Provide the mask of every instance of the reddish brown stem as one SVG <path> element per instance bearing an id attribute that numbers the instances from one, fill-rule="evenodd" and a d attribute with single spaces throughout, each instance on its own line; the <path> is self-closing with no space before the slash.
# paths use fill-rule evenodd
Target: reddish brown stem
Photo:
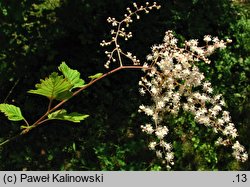
<path id="1" fill-rule="evenodd" d="M 125 69 L 142 69 L 146 67 L 140 66 L 121 66 L 108 72 L 102 75 L 102 76 L 91 81 L 87 84 L 81 88 L 75 91 L 72 96 L 73 97 L 77 95 L 84 90 L 95 83 L 96 82 L 108 76 L 109 75 L 114 73 L 120 70 Z M 42 124 L 42 123 L 47 121 L 48 120 L 43 120 L 52 112 L 53 112 L 60 107 L 70 99 L 66 99 L 64 100 L 63 100 L 55 106 L 47 111 L 43 116 L 42 116 L 35 122 L 29 127 L 31 128 L 25 129 L 22 133 L 22 134 L 26 134 L 27 133 L 32 129 Z"/>

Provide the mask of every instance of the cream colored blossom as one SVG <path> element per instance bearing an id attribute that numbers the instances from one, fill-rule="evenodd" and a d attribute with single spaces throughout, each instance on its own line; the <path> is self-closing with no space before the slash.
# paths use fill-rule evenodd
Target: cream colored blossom
<path id="1" fill-rule="evenodd" d="M 238 135 L 237 130 L 231 120 L 229 112 L 224 110 L 225 103 L 221 94 L 213 95 L 213 89 L 211 83 L 205 79 L 205 77 L 196 64 L 200 61 L 210 63 L 210 60 L 206 57 L 211 54 L 218 48 L 224 48 L 226 43 L 222 40 L 219 40 L 218 37 L 212 37 L 209 35 L 204 36 L 204 41 L 206 42 L 206 46 L 200 48 L 198 40 L 193 39 L 185 42 L 185 50 L 177 47 L 177 41 L 174 36 L 172 31 L 167 31 L 164 40 L 163 44 L 152 46 L 152 54 L 148 56 L 147 60 L 152 61 L 153 65 L 152 70 L 145 71 L 146 75 L 141 80 L 151 93 L 152 101 L 152 106 L 140 107 L 140 110 L 152 118 L 153 123 L 151 133 L 156 136 L 156 140 L 157 144 L 152 144 L 151 148 L 155 151 L 158 158 L 165 158 L 167 168 L 171 167 L 170 165 L 174 164 L 172 146 L 164 140 L 167 136 L 169 130 L 167 126 L 162 126 L 164 115 L 177 115 L 181 108 L 186 111 L 192 113 L 196 122 L 213 129 L 214 133 L 220 133 L 223 138 L 219 138 L 215 144 L 227 146 L 232 145 L 233 153 L 233 155 L 237 160 L 244 161 L 248 158 L 243 146 L 238 143 L 232 144 Z M 143 129 L 146 133 L 148 131 Z M 161 148 L 155 146 L 159 145 Z"/>

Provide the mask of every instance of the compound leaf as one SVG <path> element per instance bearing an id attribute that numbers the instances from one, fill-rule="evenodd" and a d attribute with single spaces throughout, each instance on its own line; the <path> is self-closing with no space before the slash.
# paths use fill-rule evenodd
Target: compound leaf
<path id="1" fill-rule="evenodd" d="M 84 86 L 84 80 L 80 78 L 80 73 L 76 70 L 74 70 L 68 67 L 65 62 L 62 62 L 60 66 L 58 68 L 63 74 L 68 81 L 72 84 L 72 88 L 71 89 L 80 87 Z"/>
<path id="2" fill-rule="evenodd" d="M 44 79 L 46 80 L 41 80 L 41 84 L 37 84 L 34 86 L 38 89 L 28 91 L 28 93 L 36 94 L 45 96 L 49 98 L 50 99 L 56 99 L 60 100 L 60 98 L 57 98 L 58 96 L 64 92 L 69 91 L 71 88 L 72 90 L 72 84 L 62 76 L 59 76 L 58 73 L 54 72 L 47 78 Z"/>
<path id="3" fill-rule="evenodd" d="M 64 109 L 60 109 L 62 110 L 58 110 L 48 115 L 48 119 L 49 119 L 53 120 L 51 119 L 63 120 L 70 121 L 75 123 L 79 123 L 80 122 L 90 116 L 85 114 L 80 114 L 76 112 L 75 112 L 68 114 L 66 110 Z"/>
<path id="4" fill-rule="evenodd" d="M 5 114 L 8 118 L 9 120 L 14 121 L 19 121 L 24 120 L 24 116 L 23 118 L 20 108 L 10 104 L 0 104 L 0 111 Z"/>

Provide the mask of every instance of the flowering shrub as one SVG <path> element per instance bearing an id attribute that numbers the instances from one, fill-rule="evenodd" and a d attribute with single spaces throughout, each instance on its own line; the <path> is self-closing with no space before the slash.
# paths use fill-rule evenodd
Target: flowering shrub
<path id="1" fill-rule="evenodd" d="M 197 123 L 201 124 L 213 129 L 218 135 L 217 145 L 231 146 L 233 150 L 233 156 L 238 160 L 243 162 L 247 160 L 248 156 L 244 147 L 235 139 L 238 135 L 237 131 L 231 120 L 229 112 L 224 109 L 225 103 L 221 95 L 217 95 L 213 94 L 213 89 L 210 82 L 206 81 L 204 75 L 199 70 L 196 63 L 203 61 L 209 65 L 210 61 L 207 57 L 213 53 L 217 48 L 225 48 L 226 44 L 231 42 L 230 40 L 224 41 L 208 35 L 204 37 L 205 46 L 200 47 L 197 40 L 186 41 L 183 48 L 177 45 L 177 40 L 171 31 L 167 31 L 164 39 L 164 43 L 152 46 L 152 54 L 147 56 L 148 63 L 140 64 L 140 60 L 130 52 L 125 52 L 122 48 L 119 41 L 120 39 L 129 40 L 132 36 L 132 32 L 127 32 L 126 29 L 133 21 L 133 17 L 140 19 L 139 13 L 143 12 L 147 13 L 151 10 L 161 8 L 155 3 L 151 4 L 147 2 L 145 6 L 139 6 L 133 2 L 133 9 L 127 8 L 127 13 L 121 21 L 110 17 L 106 20 L 115 28 L 111 30 L 111 39 L 107 41 L 103 40 L 100 46 L 107 47 L 112 47 L 111 50 L 105 52 L 108 58 L 105 66 L 108 70 L 112 62 L 116 63 L 120 66 L 104 74 L 99 73 L 89 76 L 90 80 L 87 84 L 81 77 L 79 72 L 70 68 L 63 62 L 59 67 L 59 71 L 63 74 L 53 73 L 36 85 L 36 90 L 30 90 L 29 93 L 37 94 L 47 97 L 49 101 L 47 110 L 38 120 L 33 123 L 29 123 L 23 116 L 20 108 L 9 104 L 0 104 L 0 111 L 4 113 L 10 121 L 24 121 L 26 124 L 21 126 L 20 136 L 29 132 L 36 127 L 50 120 L 65 120 L 78 123 L 88 117 L 88 115 L 74 112 L 69 114 L 65 109 L 59 109 L 64 103 L 101 79 L 113 73 L 123 69 L 142 69 L 146 74 L 139 83 L 141 95 L 150 94 L 152 98 L 152 105 L 146 106 L 142 104 L 139 108 L 139 112 L 143 112 L 152 119 L 148 123 L 141 125 L 141 130 L 151 136 L 151 140 L 148 146 L 150 150 L 155 151 L 156 156 L 161 159 L 166 165 L 169 170 L 174 163 L 174 151 L 171 143 L 167 138 L 171 124 L 165 124 L 164 117 L 170 115 L 177 115 L 181 110 L 192 114 Z M 124 62 L 123 57 L 131 61 L 133 64 L 126 65 Z M 14 137 L 0 143 L 2 145 L 17 137 Z M 54 106 L 54 102 L 59 102 L 55 105 Z"/>
<path id="2" fill-rule="evenodd" d="M 149 149 L 155 151 L 157 157 L 163 160 L 169 170 L 174 163 L 174 154 L 171 143 L 165 141 L 167 135 L 169 131 L 163 120 L 165 115 L 177 115 L 180 110 L 192 113 L 197 122 L 213 129 L 214 133 L 221 133 L 222 137 L 219 137 L 216 143 L 217 145 L 231 146 L 233 150 L 233 156 L 239 161 L 245 162 L 248 158 L 248 154 L 246 153 L 245 148 L 235 139 L 238 135 L 237 130 L 231 120 L 229 112 L 223 109 L 225 102 L 221 95 L 213 95 L 213 89 L 210 82 L 206 81 L 203 73 L 200 72 L 196 64 L 201 60 L 210 65 L 209 55 L 213 54 L 216 49 L 222 49 L 226 47 L 226 43 L 232 42 L 229 38 L 226 41 L 220 40 L 216 37 L 212 37 L 209 35 L 204 36 L 204 41 L 206 45 L 202 47 L 198 45 L 198 40 L 193 39 L 185 42 L 184 48 L 178 47 L 177 40 L 171 31 L 167 31 L 162 44 L 152 46 L 152 54 L 148 55 L 147 59 L 150 63 L 144 63 L 142 69 L 147 73 L 139 82 L 140 89 L 139 90 L 142 96 L 148 93 L 151 95 L 153 103 L 151 106 L 147 106 L 141 105 L 138 111 L 144 113 L 152 118 L 152 122 L 141 126 L 142 131 L 150 135 L 154 135 L 154 140 L 149 143 Z M 156 3 L 152 6 L 140 7 L 139 9 L 135 2 L 134 5 L 136 9 L 133 13 L 130 8 L 127 9 L 129 13 L 124 15 L 125 17 L 122 21 L 118 21 L 114 18 L 108 18 L 107 20 L 113 27 L 117 27 L 117 30 L 111 30 L 112 40 L 107 42 L 103 40 L 100 46 L 108 46 L 114 43 L 116 47 L 110 52 L 106 51 L 108 60 L 104 67 L 109 68 L 111 61 L 116 62 L 114 55 L 116 51 L 121 68 L 123 66 L 121 55 L 128 58 L 132 61 L 134 66 L 139 65 L 140 61 L 130 52 L 123 52 L 118 42 L 119 36 L 126 40 L 132 37 L 132 32 L 126 33 L 122 24 L 125 23 L 127 28 L 132 21 L 131 17 L 135 14 L 138 20 L 140 18 L 137 12 L 142 11 L 149 13 L 147 9 L 160 8 Z"/>

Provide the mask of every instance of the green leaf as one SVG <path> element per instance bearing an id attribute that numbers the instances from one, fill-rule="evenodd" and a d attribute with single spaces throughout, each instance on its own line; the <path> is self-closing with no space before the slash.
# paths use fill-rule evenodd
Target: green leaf
<path id="1" fill-rule="evenodd" d="M 24 120 L 24 116 L 23 118 L 20 108 L 13 105 L 7 104 L 0 104 L 0 111 L 4 113 L 8 118 L 9 120 L 14 121 L 19 121 Z"/>
<path id="2" fill-rule="evenodd" d="M 56 99 L 61 101 L 67 99 L 71 98 L 73 95 L 74 94 L 70 91 L 67 91 L 63 92 L 57 95 Z"/>
<path id="3" fill-rule="evenodd" d="M 73 150 L 76 151 L 76 144 L 74 142 L 72 145 Z"/>
<path id="4" fill-rule="evenodd" d="M 68 112 L 64 109 L 60 109 L 62 110 L 58 110 L 48 115 L 48 119 L 53 120 L 51 119 L 63 120 L 70 121 L 76 123 L 78 123 L 88 117 L 90 116 L 85 114 L 80 114 L 76 112 L 75 112 L 68 114 L 66 113 Z"/>
<path id="5" fill-rule="evenodd" d="M 102 73 L 97 73 L 97 74 L 90 76 L 87 77 L 91 79 L 93 79 L 91 80 L 96 79 L 102 76 L 104 74 Z"/>
<path id="6" fill-rule="evenodd" d="M 35 87 L 38 89 L 34 90 L 31 90 L 27 92 L 30 93 L 46 96 L 50 99 L 56 99 L 60 100 L 60 98 L 57 98 L 58 96 L 64 92 L 69 91 L 72 87 L 71 83 L 62 76 L 59 76 L 58 73 L 53 72 L 48 78 L 45 78 L 45 80 L 41 80 L 41 83 L 36 85 Z"/>
<path id="7" fill-rule="evenodd" d="M 63 74 L 65 77 L 72 85 L 73 86 L 72 89 L 75 88 L 81 87 L 84 86 L 84 80 L 80 78 L 80 73 L 76 70 L 74 70 L 68 67 L 65 62 L 62 62 L 60 66 L 58 68 Z"/>

